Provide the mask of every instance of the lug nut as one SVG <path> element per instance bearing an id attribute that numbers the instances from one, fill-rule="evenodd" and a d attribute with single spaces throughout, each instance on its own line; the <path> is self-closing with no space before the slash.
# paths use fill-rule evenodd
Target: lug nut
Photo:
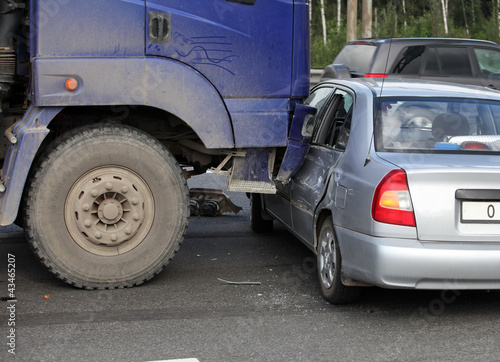
<path id="1" fill-rule="evenodd" d="M 108 182 L 105 186 L 108 191 L 112 190 L 113 186 L 112 184 Z"/>
<path id="2" fill-rule="evenodd" d="M 96 232 L 95 235 L 96 238 L 99 239 L 102 237 L 102 233 L 100 232 Z"/>
<path id="3" fill-rule="evenodd" d="M 90 219 L 86 219 L 84 223 L 85 227 L 89 228 L 91 225 L 91 221 Z"/>
<path id="4" fill-rule="evenodd" d="M 121 192 L 124 194 L 128 192 L 128 188 L 125 186 L 124 185 L 121 189 Z"/>
<path id="5" fill-rule="evenodd" d="M 83 210 L 85 211 L 89 211 L 90 207 L 88 204 L 84 204 L 82 207 Z"/>
<path id="6" fill-rule="evenodd" d="M 97 197 L 98 195 L 98 194 L 97 190 L 91 190 L 91 196 L 93 197 Z"/>

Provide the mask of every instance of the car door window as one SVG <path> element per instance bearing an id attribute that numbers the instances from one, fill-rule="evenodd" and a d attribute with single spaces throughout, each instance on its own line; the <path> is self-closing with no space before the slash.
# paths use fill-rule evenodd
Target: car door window
<path id="1" fill-rule="evenodd" d="M 318 109 L 319 112 L 328 99 L 330 95 L 334 90 L 334 88 L 328 87 L 320 87 L 322 88 L 318 88 L 312 92 L 308 98 L 304 101 L 304 104 L 308 105 L 317 109 Z"/>
<path id="2" fill-rule="evenodd" d="M 345 150 L 349 136 L 350 129 L 351 111 L 353 103 L 353 96 L 349 93 L 343 90 L 337 89 L 334 94 L 328 110 L 325 111 L 323 117 L 320 122 L 317 133 L 313 139 L 314 143 L 341 150 Z"/>
<path id="3" fill-rule="evenodd" d="M 429 47 L 425 67 L 423 73 L 425 75 L 458 76 L 472 76 L 472 68 L 467 48 L 463 47 Z"/>

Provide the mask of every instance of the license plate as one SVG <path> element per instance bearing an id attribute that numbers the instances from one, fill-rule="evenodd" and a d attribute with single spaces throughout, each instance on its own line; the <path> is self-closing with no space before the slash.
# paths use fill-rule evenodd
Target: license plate
<path id="1" fill-rule="evenodd" d="M 462 201 L 462 209 L 461 220 L 462 222 L 477 223 L 500 223 L 500 202 L 476 201 Z"/>

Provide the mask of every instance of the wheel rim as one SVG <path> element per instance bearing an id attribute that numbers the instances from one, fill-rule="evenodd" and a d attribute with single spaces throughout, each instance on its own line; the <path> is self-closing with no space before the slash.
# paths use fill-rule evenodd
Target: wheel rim
<path id="1" fill-rule="evenodd" d="M 336 261 L 335 242 L 333 234 L 331 230 L 326 230 L 320 242 L 319 259 L 319 264 L 320 276 L 321 282 L 324 288 L 329 289 L 333 285 L 334 279 L 335 267 Z"/>
<path id="2" fill-rule="evenodd" d="M 68 193 L 65 204 L 65 220 L 67 228 L 74 241 L 82 248 L 97 255 L 108 256 L 122 254 L 131 250 L 142 242 L 150 230 L 154 217 L 154 199 L 151 191 L 146 182 L 139 176 L 129 169 L 113 166 L 97 168 L 88 172 L 78 179 Z"/>

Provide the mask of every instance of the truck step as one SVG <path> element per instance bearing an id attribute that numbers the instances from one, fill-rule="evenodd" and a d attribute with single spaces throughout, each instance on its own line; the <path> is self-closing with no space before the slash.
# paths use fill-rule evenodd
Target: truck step
<path id="1" fill-rule="evenodd" d="M 255 193 L 259 193 L 276 194 L 276 188 L 274 183 L 271 178 L 271 172 L 274 165 L 275 151 L 270 149 L 249 149 L 244 157 L 235 157 L 233 161 L 233 166 L 228 181 L 228 190 L 231 191 Z"/>

